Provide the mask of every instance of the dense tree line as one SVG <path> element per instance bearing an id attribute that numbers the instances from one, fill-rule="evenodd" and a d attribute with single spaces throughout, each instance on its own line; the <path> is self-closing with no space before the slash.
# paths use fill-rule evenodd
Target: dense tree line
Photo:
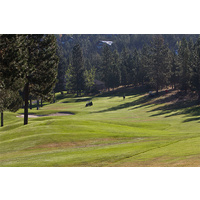
<path id="1" fill-rule="evenodd" d="M 76 44 L 79 44 L 82 51 L 84 66 L 85 70 L 89 72 L 95 72 L 95 78 L 99 80 L 103 80 L 113 78 L 117 80 L 113 83 L 109 83 L 112 84 L 108 87 L 115 87 L 120 84 L 125 85 L 133 83 L 133 76 L 135 76 L 134 83 L 144 83 L 150 77 L 147 77 L 146 71 L 141 68 L 147 67 L 147 48 L 149 48 L 155 35 L 148 34 L 79 34 L 64 34 L 62 35 L 56 35 L 58 46 L 58 50 L 57 54 L 60 60 L 58 68 L 57 84 L 55 90 L 57 92 L 65 90 L 71 88 L 69 81 L 70 74 L 72 63 L 72 55 L 73 49 Z M 167 35 L 163 34 L 162 37 L 166 46 L 167 46 L 172 54 L 177 53 L 183 38 L 187 41 L 196 42 L 198 38 L 198 35 L 170 34 Z M 102 59 L 102 57 L 105 53 L 104 47 L 107 46 L 113 55 L 115 51 L 115 61 L 108 61 L 112 62 L 116 69 L 114 70 L 115 76 L 108 75 L 103 74 L 102 65 L 106 66 L 105 60 Z M 102 43 L 101 41 L 112 41 L 112 44 L 110 45 Z M 175 73 L 171 81 L 176 81 L 175 79 L 177 75 Z M 175 57 L 171 55 L 171 60 Z M 113 70 L 109 69 L 109 74 Z M 173 61 L 177 63 L 176 59 Z M 88 80 L 90 78 L 85 78 Z"/>
<path id="2" fill-rule="evenodd" d="M 193 43 L 192 39 L 187 40 L 183 37 L 179 43 L 176 50 L 171 50 L 168 45 L 164 40 L 164 37 L 161 35 L 155 35 L 152 39 L 150 44 L 144 44 L 143 48 L 140 50 L 135 49 L 133 52 L 128 52 L 126 48 L 123 49 L 116 64 L 114 60 L 116 51 L 112 51 L 108 46 L 104 46 L 103 50 L 102 59 L 102 80 L 104 80 L 108 89 L 114 86 L 124 85 L 125 86 L 132 84 L 136 86 L 139 85 L 146 85 L 153 89 L 158 93 L 160 89 L 162 89 L 170 86 L 171 87 L 185 92 L 186 94 L 189 90 L 192 91 L 196 91 L 199 96 L 199 103 L 200 101 L 200 37 Z M 118 78 L 114 78 L 116 73 L 118 74 Z M 116 65 L 119 68 L 115 68 Z"/>

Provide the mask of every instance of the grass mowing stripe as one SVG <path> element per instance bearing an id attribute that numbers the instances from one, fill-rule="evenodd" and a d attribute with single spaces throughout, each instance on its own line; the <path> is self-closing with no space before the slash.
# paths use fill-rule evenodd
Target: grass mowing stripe
<path id="1" fill-rule="evenodd" d="M 53 150 L 55 151 L 36 153 L 35 155 L 33 154 L 26 156 L 22 156 L 11 159 L 1 160 L 1 166 L 16 166 L 19 158 L 21 161 L 20 165 L 29 166 L 37 166 L 37 163 L 33 162 L 39 160 L 43 160 L 46 164 L 50 165 L 58 161 L 59 160 L 63 162 L 62 166 L 71 166 L 75 164 L 82 166 L 91 161 L 92 162 L 97 164 L 95 165 L 102 165 L 100 164 L 102 161 L 113 162 L 114 160 L 118 160 L 127 156 L 127 154 L 130 155 L 136 154 L 136 153 L 141 151 L 141 147 L 144 148 L 149 148 L 153 145 L 157 145 L 157 143 L 153 142 L 147 142 L 143 143 L 134 143 L 134 145 L 129 143 L 130 144 L 122 144 L 112 145 L 101 147 L 90 147 L 69 149 Z"/>
<path id="2" fill-rule="evenodd" d="M 114 166 L 133 165 L 139 160 L 144 163 L 151 165 L 153 160 L 160 156 L 167 156 L 174 159 L 188 159 L 188 156 L 198 156 L 200 153 L 198 146 L 200 143 L 199 132 L 200 124 L 196 115 L 195 107 L 191 108 L 193 112 L 189 113 L 190 109 L 181 108 L 171 109 L 169 102 L 165 103 L 164 101 L 167 95 L 152 99 L 142 94 L 135 95 L 131 89 L 126 94 L 127 99 L 123 102 L 121 94 L 93 97 L 94 106 L 85 108 L 85 104 L 88 98 L 77 98 L 66 96 L 56 103 L 46 105 L 38 111 L 34 108 L 31 112 L 39 115 L 60 112 L 72 112 L 76 115 L 57 117 L 45 117 L 30 119 L 28 126 L 23 126 L 23 119 L 16 118 L 16 114 L 9 113 L 5 113 L 7 122 L 5 127 L 0 129 L 0 165 L 3 166 Z M 148 103 L 153 101 L 158 103 Z M 18 113 L 24 111 L 20 110 Z"/>

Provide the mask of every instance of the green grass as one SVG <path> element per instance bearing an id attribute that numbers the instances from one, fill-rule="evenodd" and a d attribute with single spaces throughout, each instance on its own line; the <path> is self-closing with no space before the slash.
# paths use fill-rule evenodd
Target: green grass
<path id="1" fill-rule="evenodd" d="M 29 118 L 29 125 L 23 126 L 23 118 L 15 117 L 24 111 L 21 109 L 16 113 L 4 112 L 4 127 L 0 127 L 0 166 L 200 166 L 200 108 L 191 102 L 171 103 L 169 99 L 173 97 L 173 92 L 167 96 L 162 95 L 151 100 L 145 92 L 135 89 L 126 89 L 126 98 L 124 101 L 122 96 L 124 92 L 116 91 L 92 97 L 76 97 L 66 95 L 62 96 L 57 93 L 57 100 L 55 104 L 46 104 L 38 110 L 32 109 L 29 113 L 40 115 L 45 115 L 60 112 L 71 112 L 75 115 L 61 116 L 47 116 L 35 118 Z M 85 103 L 92 99 L 94 105 L 90 107 L 85 107 Z"/>

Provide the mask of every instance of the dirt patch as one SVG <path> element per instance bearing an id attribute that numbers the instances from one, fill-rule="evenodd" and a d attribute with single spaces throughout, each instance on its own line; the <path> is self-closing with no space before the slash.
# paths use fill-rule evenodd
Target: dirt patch
<path id="1" fill-rule="evenodd" d="M 71 115 L 75 115 L 73 113 L 63 112 L 61 113 L 57 113 L 46 115 L 39 115 L 29 114 L 28 117 L 31 118 L 43 117 L 48 116 L 62 116 Z M 16 116 L 22 118 L 24 117 L 24 114 L 20 115 Z"/>

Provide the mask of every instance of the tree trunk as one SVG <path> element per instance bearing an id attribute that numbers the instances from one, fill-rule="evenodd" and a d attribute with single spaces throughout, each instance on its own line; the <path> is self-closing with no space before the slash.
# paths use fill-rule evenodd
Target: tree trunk
<path id="1" fill-rule="evenodd" d="M 54 104 L 56 100 L 55 99 L 55 93 L 53 93 L 53 102 Z"/>
<path id="2" fill-rule="evenodd" d="M 30 97 L 30 109 L 32 109 L 32 99 Z"/>
<path id="3" fill-rule="evenodd" d="M 37 100 L 37 110 L 39 110 L 39 100 Z"/>
<path id="4" fill-rule="evenodd" d="M 43 107 L 43 103 L 41 98 L 41 107 Z"/>
<path id="5" fill-rule="evenodd" d="M 29 82 L 27 82 L 24 89 L 24 96 L 25 100 L 24 113 L 24 125 L 28 124 L 28 103 L 29 89 Z"/>
<path id="6" fill-rule="evenodd" d="M 157 83 L 156 90 L 156 95 L 158 95 L 158 85 Z"/>
<path id="7" fill-rule="evenodd" d="M 200 104 L 200 91 L 198 91 L 198 104 Z"/>
<path id="8" fill-rule="evenodd" d="M 3 111 L 1 111 L 1 127 L 3 127 Z"/>

